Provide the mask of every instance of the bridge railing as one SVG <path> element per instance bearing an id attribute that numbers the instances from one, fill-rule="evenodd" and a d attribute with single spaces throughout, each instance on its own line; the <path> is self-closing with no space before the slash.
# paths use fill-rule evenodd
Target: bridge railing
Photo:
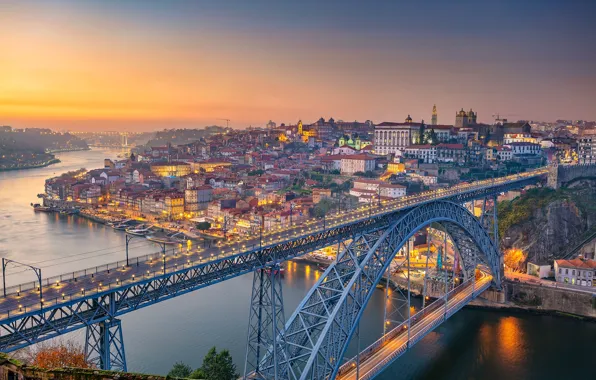
<path id="1" fill-rule="evenodd" d="M 172 273 L 214 260 L 218 258 L 217 256 L 201 258 L 189 259 L 180 266 L 177 265 L 169 267 L 158 266 L 149 273 L 141 273 L 136 277 L 126 280 L 119 280 L 103 281 L 97 284 L 83 285 L 79 288 L 69 290 L 65 291 L 54 297 L 45 297 L 41 300 L 27 304 L 22 304 L 12 309 L 9 309 L 0 313 L 0 320 L 33 311 L 69 302 L 78 299 L 82 296 L 88 296 L 94 294 L 99 294 L 109 292 L 113 289 L 117 289 L 129 284 L 146 280 L 150 278 L 155 278 L 165 274 Z M 87 276 L 92 276 L 105 274 L 113 270 L 120 270 L 126 267 L 126 261 L 124 260 L 84 270 L 72 272 L 64 275 L 52 277 L 42 281 L 43 285 L 49 287 L 54 285 L 61 286 L 74 282 Z M 133 258 L 129 260 L 129 267 L 133 267 L 137 266 L 141 263 L 148 262 L 152 260 L 161 261 L 162 253 L 154 253 Z M 24 286 L 16 291 L 17 298 L 31 291 L 39 293 L 39 287 L 37 282 L 24 284 L 29 285 L 33 284 L 33 286 Z M 174 254 L 166 255 L 166 259 L 185 254 L 181 252 L 175 252 Z"/>
<path id="2" fill-rule="evenodd" d="M 442 309 L 444 316 L 451 315 L 454 307 L 458 307 L 468 302 L 469 298 L 473 297 L 475 290 L 471 291 L 469 296 L 465 297 L 454 305 L 449 306 L 447 303 L 457 295 L 467 290 L 471 290 L 476 286 L 480 286 L 490 282 L 490 276 L 477 280 L 475 285 L 472 284 L 474 278 L 470 279 L 453 289 L 442 297 L 435 300 L 423 309 L 411 316 L 409 320 L 404 321 L 367 347 L 353 358 L 349 360 L 341 366 L 338 372 L 338 377 L 356 367 L 358 359 L 361 362 L 369 358 L 370 356 L 399 335 L 407 333 L 408 327 L 410 330 L 419 324 L 425 323 L 425 317 L 434 313 Z M 374 367 L 382 368 L 396 357 L 400 355 L 407 350 L 408 346 L 414 344 L 443 321 L 443 318 L 439 318 L 426 326 L 421 330 L 406 338 L 405 343 Z M 360 379 L 366 379 L 366 374 Z"/>

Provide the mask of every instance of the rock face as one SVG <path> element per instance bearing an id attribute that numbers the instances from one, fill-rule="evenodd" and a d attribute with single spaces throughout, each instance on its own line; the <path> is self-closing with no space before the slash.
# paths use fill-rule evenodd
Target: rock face
<path id="1" fill-rule="evenodd" d="M 563 256 L 583 240 L 592 228 L 596 227 L 596 183 L 589 181 L 576 182 L 572 187 L 555 190 L 545 189 L 535 189 L 510 202 L 502 202 L 499 206 L 499 229 L 501 241 L 501 249 L 504 251 L 511 248 L 520 248 L 527 256 L 527 261 L 540 262 L 550 262 Z M 520 269 L 525 269 L 525 263 L 520 263 Z"/>

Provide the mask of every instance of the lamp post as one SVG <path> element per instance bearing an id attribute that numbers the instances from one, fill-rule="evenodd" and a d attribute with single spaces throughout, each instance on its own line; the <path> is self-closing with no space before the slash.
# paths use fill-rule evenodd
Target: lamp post
<path id="1" fill-rule="evenodd" d="M 9 263 L 13 263 L 19 265 L 25 266 L 33 270 L 38 278 L 39 286 L 40 302 L 43 302 L 42 283 L 42 278 L 41 269 L 33 266 L 10 259 L 2 258 L 2 266 L 3 288 L 3 293 L 6 298 L 6 269 Z"/>

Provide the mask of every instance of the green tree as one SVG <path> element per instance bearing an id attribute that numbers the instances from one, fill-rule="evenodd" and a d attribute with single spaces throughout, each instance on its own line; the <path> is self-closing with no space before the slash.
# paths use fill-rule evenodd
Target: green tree
<path id="1" fill-rule="evenodd" d="M 192 379 L 207 379 L 207 378 L 202 368 L 199 368 L 197 369 L 191 373 L 189 378 Z"/>
<path id="2" fill-rule="evenodd" d="M 418 144 L 425 144 L 426 142 L 425 124 L 423 123 L 420 125 L 418 139 Z"/>
<path id="3" fill-rule="evenodd" d="M 184 363 L 182 362 L 176 362 L 172 368 L 167 375 L 168 377 L 183 378 L 189 378 L 192 372 L 192 368 Z"/>
<path id="4" fill-rule="evenodd" d="M 429 140 L 430 140 L 429 142 L 433 145 L 437 145 L 439 142 L 438 137 L 433 127 L 430 131 Z"/>
<path id="5" fill-rule="evenodd" d="M 234 380 L 239 376 L 236 372 L 236 367 L 228 350 L 223 350 L 218 354 L 215 347 L 212 347 L 204 358 L 202 367 L 201 368 L 206 379 L 213 380 Z"/>

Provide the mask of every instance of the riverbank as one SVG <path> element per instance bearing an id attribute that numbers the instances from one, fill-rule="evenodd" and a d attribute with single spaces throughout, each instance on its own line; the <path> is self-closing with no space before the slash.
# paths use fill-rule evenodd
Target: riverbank
<path id="1" fill-rule="evenodd" d="M 481 298 L 477 298 L 464 307 L 470 309 L 491 311 L 504 314 L 521 314 L 541 316 L 551 316 L 565 318 L 570 318 L 589 322 L 596 323 L 596 317 L 581 315 L 555 310 L 541 309 L 534 307 L 517 305 L 511 302 L 499 303 L 487 300 Z"/>
<path id="2" fill-rule="evenodd" d="M 58 149 L 46 150 L 46 153 L 54 154 L 55 153 L 74 152 L 81 151 L 87 151 L 92 149 L 89 147 L 85 147 L 87 148 L 68 148 Z"/>
<path id="3" fill-rule="evenodd" d="M 21 170 L 40 168 L 46 167 L 55 164 L 62 162 L 59 159 L 55 158 L 43 163 L 27 165 L 16 167 L 10 167 L 6 168 L 0 166 L 0 172 L 14 171 Z"/>

